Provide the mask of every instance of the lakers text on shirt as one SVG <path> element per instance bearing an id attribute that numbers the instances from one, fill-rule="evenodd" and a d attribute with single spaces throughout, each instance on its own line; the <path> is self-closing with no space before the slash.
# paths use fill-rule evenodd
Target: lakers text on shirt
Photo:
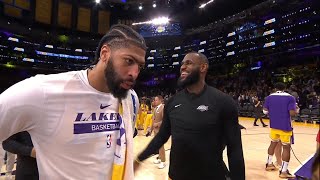
<path id="1" fill-rule="evenodd" d="M 115 131 L 119 130 L 121 117 L 119 113 L 77 113 L 77 115 L 74 121 L 74 134 L 79 134 L 92 133 L 110 131 Z"/>

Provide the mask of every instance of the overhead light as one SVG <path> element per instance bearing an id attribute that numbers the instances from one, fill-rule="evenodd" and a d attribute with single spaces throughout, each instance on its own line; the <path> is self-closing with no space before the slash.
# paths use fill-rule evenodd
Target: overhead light
<path id="1" fill-rule="evenodd" d="M 100 3 L 100 0 L 95 0 L 96 3 Z"/>
<path id="2" fill-rule="evenodd" d="M 171 20 L 167 17 L 158 17 L 160 18 L 156 18 L 149 21 L 143 22 L 134 23 L 131 25 L 135 25 L 148 24 L 160 25 L 169 23 L 169 20 Z"/>
<path id="3" fill-rule="evenodd" d="M 167 24 L 169 21 L 168 17 L 159 17 L 161 18 L 156 18 L 151 21 L 152 23 L 153 24 L 158 25 L 163 24 Z"/>
<path id="4" fill-rule="evenodd" d="M 199 8 L 203 8 L 207 5 L 213 2 L 215 0 L 211 0 L 206 3 L 201 4 Z"/>
<path id="5" fill-rule="evenodd" d="M 141 4 L 139 7 L 139 10 L 143 10 L 141 9 L 143 8 Z"/>
<path id="6" fill-rule="evenodd" d="M 156 8 L 156 3 L 153 3 L 153 8 Z"/>

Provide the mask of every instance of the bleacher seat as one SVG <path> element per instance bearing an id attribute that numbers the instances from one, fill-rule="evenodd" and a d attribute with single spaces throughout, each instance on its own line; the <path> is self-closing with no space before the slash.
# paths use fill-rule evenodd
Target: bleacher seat
<path id="1" fill-rule="evenodd" d="M 310 115 L 311 111 L 308 109 L 302 109 L 300 112 L 300 119 L 305 122 L 311 121 L 311 119 Z"/>
<path id="2" fill-rule="evenodd" d="M 319 123 L 320 121 L 320 113 L 319 109 L 312 109 L 310 113 L 311 122 L 312 121 L 316 123 Z"/>

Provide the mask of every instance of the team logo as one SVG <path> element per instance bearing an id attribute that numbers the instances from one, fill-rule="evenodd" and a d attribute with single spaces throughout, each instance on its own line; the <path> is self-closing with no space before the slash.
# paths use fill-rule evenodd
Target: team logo
<path id="1" fill-rule="evenodd" d="M 201 105 L 196 109 L 202 112 L 207 111 L 208 111 L 208 106 L 202 105 Z"/>
<path id="2" fill-rule="evenodd" d="M 112 141 L 110 133 L 108 136 L 107 134 L 107 148 L 110 148 L 112 144 Z"/>

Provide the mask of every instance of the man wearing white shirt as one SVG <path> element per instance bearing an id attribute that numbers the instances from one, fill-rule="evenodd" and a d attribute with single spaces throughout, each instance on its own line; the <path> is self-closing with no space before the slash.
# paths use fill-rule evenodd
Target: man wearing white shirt
<path id="1" fill-rule="evenodd" d="M 21 131 L 29 131 L 36 153 L 40 179 L 67 179 L 71 180 L 88 179 L 101 180 L 112 179 L 116 147 L 118 143 L 117 138 L 122 135 L 120 124 L 123 122 L 119 113 L 121 99 L 125 98 L 129 92 L 136 107 L 140 107 L 136 93 L 132 90 L 141 68 L 145 64 L 146 45 L 144 40 L 139 34 L 129 27 L 124 25 L 114 25 L 100 41 L 96 53 L 94 67 L 84 70 L 48 75 L 38 75 L 15 84 L 0 95 L 0 142 Z M 126 170 L 130 167 L 125 166 Z"/>

